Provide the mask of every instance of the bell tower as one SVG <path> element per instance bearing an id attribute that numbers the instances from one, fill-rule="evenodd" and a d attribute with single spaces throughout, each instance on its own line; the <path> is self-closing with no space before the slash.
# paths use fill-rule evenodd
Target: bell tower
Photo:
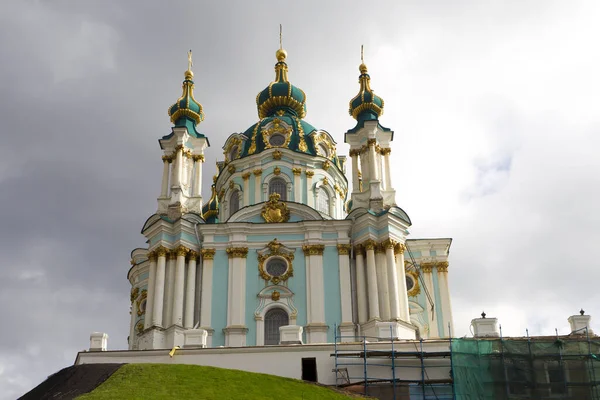
<path id="1" fill-rule="evenodd" d="M 204 161 L 204 150 L 210 145 L 207 137 L 197 130 L 197 125 L 204 120 L 203 106 L 195 99 L 193 94 L 194 86 L 192 67 L 192 54 L 190 49 L 188 53 L 188 69 L 185 71 L 181 97 L 169 108 L 168 113 L 173 124 L 172 132 L 158 140 L 163 152 L 163 172 L 161 190 L 158 200 L 158 214 L 166 214 L 171 219 L 175 219 L 188 212 L 201 213 L 203 202 L 201 191 L 202 185 L 202 165 Z"/>

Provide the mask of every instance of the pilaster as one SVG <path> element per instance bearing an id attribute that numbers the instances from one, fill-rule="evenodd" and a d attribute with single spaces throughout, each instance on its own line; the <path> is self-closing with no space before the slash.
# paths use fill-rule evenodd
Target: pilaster
<path id="1" fill-rule="evenodd" d="M 248 247 L 230 247 L 226 249 L 230 262 L 228 300 L 228 326 L 224 330 L 226 338 L 226 346 L 246 346 L 246 334 L 248 330 L 245 324 L 245 303 L 246 281 L 246 262 L 248 251 Z"/>
<path id="2" fill-rule="evenodd" d="M 201 294 L 201 303 L 200 322 L 201 328 L 207 330 L 209 333 L 209 342 L 212 340 L 212 334 L 213 330 L 211 326 L 212 321 L 211 317 L 212 299 L 213 272 L 215 249 L 206 248 L 201 250 L 202 262 L 202 278 L 201 283 L 202 287 Z"/>
<path id="3" fill-rule="evenodd" d="M 196 295 L 196 264 L 198 256 L 198 253 L 194 251 L 189 251 L 189 259 L 187 269 L 186 287 L 185 304 L 185 311 L 184 326 L 187 330 L 193 328 L 194 324 L 194 317 L 195 305 L 194 303 Z"/>
<path id="4" fill-rule="evenodd" d="M 323 267 L 323 259 L 324 245 L 318 244 L 303 245 L 304 256 L 308 259 L 307 266 L 307 273 L 309 277 L 310 295 L 308 300 L 310 311 L 310 318 L 306 327 L 307 337 L 307 343 L 327 343 L 327 333 L 328 327 L 325 323 L 324 290 Z"/>
<path id="5" fill-rule="evenodd" d="M 364 247 L 360 245 L 355 246 L 356 279 L 358 322 L 362 324 L 368 321 L 367 293 L 367 289 L 365 265 Z"/>
<path id="6" fill-rule="evenodd" d="M 379 297 L 378 290 L 377 273 L 375 255 L 375 251 L 376 243 L 372 240 L 369 239 L 363 243 L 367 257 L 367 280 L 369 304 L 369 321 L 376 320 L 380 320 L 379 305 Z"/>
<path id="7" fill-rule="evenodd" d="M 377 284 L 379 299 L 379 308 L 381 319 L 387 322 L 390 318 L 390 301 L 388 285 L 388 277 L 386 264 L 386 260 L 383 247 L 379 244 L 377 244 L 374 249 L 377 266 L 376 270 L 377 276 Z"/>
<path id="8" fill-rule="evenodd" d="M 152 326 L 154 303 L 155 284 L 156 278 L 157 258 L 156 253 L 152 251 L 148 253 L 149 267 L 149 273 L 147 291 L 148 291 L 146 305 L 146 314 L 144 322 L 144 330 L 148 329 Z"/>
<path id="9" fill-rule="evenodd" d="M 165 278 L 166 255 L 168 251 L 167 249 L 163 247 L 156 248 L 157 262 L 154 295 L 154 302 L 152 320 L 152 325 L 154 326 L 163 327 L 163 304 L 164 300 Z"/>
<path id="10" fill-rule="evenodd" d="M 338 254 L 339 273 L 340 287 L 341 315 L 341 323 L 339 327 L 342 338 L 342 342 L 350 341 L 354 341 L 354 325 L 352 321 L 352 299 L 350 269 L 350 254 L 351 244 L 337 244 Z"/>

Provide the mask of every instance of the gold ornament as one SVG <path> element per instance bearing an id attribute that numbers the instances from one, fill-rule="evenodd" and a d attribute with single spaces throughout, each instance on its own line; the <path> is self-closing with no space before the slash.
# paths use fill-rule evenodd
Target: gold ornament
<path id="1" fill-rule="evenodd" d="M 282 155 L 281 151 L 277 150 L 275 151 L 274 151 L 272 155 L 273 155 L 273 159 L 277 160 L 281 160 L 282 156 Z"/>
<path id="2" fill-rule="evenodd" d="M 226 251 L 229 256 L 229 258 L 245 258 L 247 257 L 248 249 L 247 247 L 230 247 L 226 249 Z"/>
<path id="3" fill-rule="evenodd" d="M 288 278 L 293 276 L 293 264 L 294 256 L 293 251 L 284 249 L 282 249 L 283 246 L 276 238 L 267 245 L 269 251 L 259 252 L 258 257 L 258 267 L 260 276 L 266 281 L 270 281 L 277 284 L 288 279 Z M 284 259 L 288 267 L 284 274 L 276 277 L 270 275 L 266 270 L 266 262 L 273 257 Z"/>
<path id="4" fill-rule="evenodd" d="M 138 297 L 139 293 L 139 288 L 135 287 L 137 288 L 132 288 L 130 295 L 130 299 L 131 303 Z"/>
<path id="5" fill-rule="evenodd" d="M 276 176 L 279 175 L 280 175 L 281 171 L 280 167 L 278 166 L 276 167 L 275 167 L 273 172 Z"/>
<path id="6" fill-rule="evenodd" d="M 264 220 L 268 223 L 276 223 L 287 222 L 290 217 L 290 212 L 287 206 L 284 202 L 279 201 L 280 197 L 279 193 L 272 193 L 269 198 L 269 201 L 265 203 L 262 210 L 261 215 Z"/>
<path id="7" fill-rule="evenodd" d="M 280 292 L 276 290 L 274 290 L 271 295 L 271 299 L 274 301 L 278 301 L 280 298 Z"/>
<path id="8" fill-rule="evenodd" d="M 305 256 L 316 255 L 323 255 L 325 245 L 318 245 L 314 244 L 316 245 L 304 245 L 303 247 L 303 251 L 305 255 Z"/>
<path id="9" fill-rule="evenodd" d="M 203 260 L 214 260 L 215 252 L 217 251 L 214 249 L 206 248 L 201 250 L 201 253 Z"/>
<path id="10" fill-rule="evenodd" d="M 348 255 L 350 251 L 351 247 L 351 245 L 349 244 L 338 244 L 337 247 L 339 256 L 340 255 Z"/>

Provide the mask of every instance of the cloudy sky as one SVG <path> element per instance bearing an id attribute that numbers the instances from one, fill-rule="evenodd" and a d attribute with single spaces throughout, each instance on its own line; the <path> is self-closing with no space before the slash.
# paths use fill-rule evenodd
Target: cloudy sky
<path id="1" fill-rule="evenodd" d="M 0 6 L 0 219 L 0 322 L 0 400 L 16 398 L 58 369 L 73 363 L 77 351 L 88 348 L 90 331 L 108 332 L 110 349 L 125 348 L 128 331 L 129 287 L 126 277 L 131 249 L 145 244 L 139 230 L 155 209 L 163 165 L 157 139 L 171 130 L 166 109 L 179 95 L 188 48 L 194 50 L 197 99 L 203 104 L 207 119 L 199 127 L 211 140 L 205 177 L 211 176 L 224 139 L 233 132 L 242 132 L 257 120 L 254 96 L 272 80 L 279 23 L 283 24 L 291 81 L 307 93 L 308 122 L 329 132 L 339 141 L 338 153 L 347 154 L 342 133 L 355 125 L 347 112 L 348 100 L 356 94 L 361 43 L 375 91 L 386 100 L 382 124 L 395 130 L 392 156 L 398 203 L 413 220 L 412 237 L 453 237 L 449 275 L 457 335 L 469 334 L 469 321 L 483 311 L 499 318 L 506 335 L 541 334 L 568 333 L 567 317 L 582 308 L 600 320 L 600 264 L 595 257 L 600 239 L 600 157 L 600 51 L 600 1 L 509 1 L 247 2 L 161 2 L 4 0 Z"/>

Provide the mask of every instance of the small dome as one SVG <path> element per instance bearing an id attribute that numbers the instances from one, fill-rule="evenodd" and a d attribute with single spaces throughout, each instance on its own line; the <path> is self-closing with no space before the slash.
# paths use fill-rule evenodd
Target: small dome
<path id="1" fill-rule="evenodd" d="M 370 87 L 370 77 L 367 72 L 367 66 L 363 63 L 358 67 L 361 73 L 359 77 L 360 89 L 359 93 L 350 101 L 349 110 L 350 115 L 357 120 L 375 120 L 383 114 L 384 102 L 382 98 L 374 94 L 373 90 Z"/>
<path id="2" fill-rule="evenodd" d="M 202 207 L 202 216 L 204 220 L 208 223 L 219 223 L 218 217 L 219 211 L 219 202 L 215 184 L 213 184 L 211 188 L 212 192 L 211 197 L 207 203 Z M 212 180 L 216 180 L 216 176 L 215 178 Z"/>
<path id="3" fill-rule="evenodd" d="M 260 119 L 275 115 L 276 112 L 282 110 L 291 113 L 299 118 L 304 118 L 306 114 L 306 95 L 301 89 L 294 86 L 289 82 L 287 76 L 288 68 L 285 62 L 287 55 L 286 50 L 280 49 L 275 53 L 278 61 L 275 67 L 276 76 L 274 81 L 266 88 L 257 95 L 256 99 L 258 114 Z"/>
<path id="4" fill-rule="evenodd" d="M 176 126 L 185 126 L 190 119 L 194 124 L 198 124 L 205 119 L 202 106 L 199 102 L 195 100 L 193 93 L 194 86 L 193 77 L 193 72 L 188 69 L 185 73 L 185 80 L 183 81 L 182 88 L 183 92 L 181 97 L 169 108 L 168 112 L 171 122 Z"/>

